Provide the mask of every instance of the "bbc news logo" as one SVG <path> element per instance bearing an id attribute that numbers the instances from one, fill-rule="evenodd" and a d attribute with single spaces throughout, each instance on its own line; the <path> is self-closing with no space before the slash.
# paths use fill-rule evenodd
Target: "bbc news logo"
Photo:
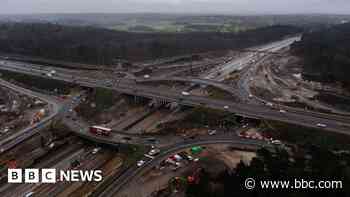
<path id="1" fill-rule="evenodd" d="M 68 182 L 98 182 L 102 181 L 102 170 L 66 170 L 46 169 L 8 169 L 8 183 L 45 183 Z"/>

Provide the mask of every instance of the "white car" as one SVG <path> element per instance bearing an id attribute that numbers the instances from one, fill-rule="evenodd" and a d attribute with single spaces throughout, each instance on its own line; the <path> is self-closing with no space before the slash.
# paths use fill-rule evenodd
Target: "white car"
<path id="1" fill-rule="evenodd" d="M 184 91 L 183 90 L 181 94 L 184 96 L 189 96 L 191 94 L 188 92 Z"/>
<path id="2" fill-rule="evenodd" d="M 273 104 L 269 102 L 265 104 L 268 105 L 266 106 L 273 107 Z"/>
<path id="3" fill-rule="evenodd" d="M 151 156 L 154 156 L 160 153 L 160 149 L 152 149 L 152 151 L 151 149 L 149 153 L 147 153 Z"/>
<path id="4" fill-rule="evenodd" d="M 315 126 L 322 128 L 326 128 L 328 126 L 325 124 L 319 123 Z"/>
<path id="5" fill-rule="evenodd" d="M 51 149 L 55 147 L 55 143 L 53 142 L 49 144 L 49 148 Z"/>
<path id="6" fill-rule="evenodd" d="M 30 193 L 26 193 L 24 196 L 24 197 L 28 197 L 33 196 L 34 192 L 28 192 Z"/>
<path id="7" fill-rule="evenodd" d="M 229 109 L 229 106 L 224 106 L 224 109 Z"/>
<path id="8" fill-rule="evenodd" d="M 281 113 L 286 113 L 286 111 L 281 109 L 281 110 L 278 111 Z"/>
<path id="9" fill-rule="evenodd" d="M 145 80 L 146 79 L 149 79 L 150 77 L 150 75 L 144 75 Z"/>
<path id="10" fill-rule="evenodd" d="M 277 140 L 272 140 L 271 143 L 277 145 L 281 145 L 283 143 L 281 141 Z"/>
<path id="11" fill-rule="evenodd" d="M 214 135 L 218 132 L 215 130 L 209 130 L 208 133 L 210 135 Z"/>
<path id="12" fill-rule="evenodd" d="M 143 160 L 141 160 L 137 162 L 137 166 L 140 167 L 144 165 L 145 163 L 145 161 Z"/>
<path id="13" fill-rule="evenodd" d="M 94 154 L 98 153 L 101 149 L 100 147 L 96 147 L 98 148 L 94 148 L 92 151 L 92 154 Z"/>
<path id="14" fill-rule="evenodd" d="M 254 97 L 253 96 L 252 94 L 249 94 L 249 97 L 250 99 Z"/>

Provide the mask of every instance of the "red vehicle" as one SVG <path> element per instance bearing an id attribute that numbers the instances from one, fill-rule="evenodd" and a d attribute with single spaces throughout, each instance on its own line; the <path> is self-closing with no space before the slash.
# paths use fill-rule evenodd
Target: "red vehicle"
<path id="1" fill-rule="evenodd" d="M 90 129 L 90 133 L 92 133 L 96 135 L 107 136 L 109 136 L 111 132 L 112 129 L 103 127 L 101 126 L 91 126 Z"/>

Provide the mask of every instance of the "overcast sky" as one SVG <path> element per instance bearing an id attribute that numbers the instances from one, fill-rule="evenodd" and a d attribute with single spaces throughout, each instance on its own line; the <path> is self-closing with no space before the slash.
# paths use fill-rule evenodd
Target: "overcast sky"
<path id="1" fill-rule="evenodd" d="M 201 13 L 246 14 L 269 14 L 274 13 L 278 14 L 303 13 L 329 13 L 350 14 L 350 0 L 0 0 L 0 14 L 25 13 L 72 13 L 97 12 L 101 13 L 140 12 L 185 13 Z"/>

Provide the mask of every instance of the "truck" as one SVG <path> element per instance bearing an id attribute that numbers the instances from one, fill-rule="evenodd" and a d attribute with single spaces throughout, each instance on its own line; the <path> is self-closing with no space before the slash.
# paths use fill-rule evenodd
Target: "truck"
<path id="1" fill-rule="evenodd" d="M 112 129 L 100 126 L 90 126 L 89 130 L 91 131 L 89 132 L 95 135 L 106 136 L 110 136 L 110 134 L 112 130 Z"/>

